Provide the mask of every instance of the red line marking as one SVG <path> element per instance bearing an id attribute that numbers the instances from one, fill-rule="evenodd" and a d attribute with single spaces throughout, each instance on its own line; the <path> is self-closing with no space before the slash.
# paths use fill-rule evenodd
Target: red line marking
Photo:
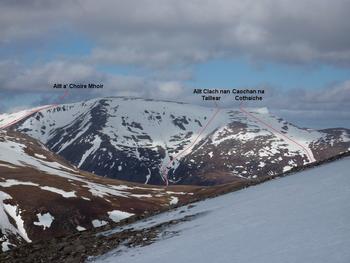
<path id="1" fill-rule="evenodd" d="M 47 105 L 49 106 L 45 106 L 41 108 L 34 110 L 33 110 L 29 112 L 25 115 L 17 119 L 16 119 L 9 123 L 5 125 L 0 127 L 0 129 L 8 128 L 9 127 L 30 116 L 37 112 L 41 111 L 42 110 L 56 106 L 57 105 Z"/>
<path id="2" fill-rule="evenodd" d="M 64 97 L 67 97 L 69 93 L 68 90 L 65 90 L 64 94 L 60 97 L 59 98 L 60 102 L 61 101 L 64 99 L 66 98 Z"/>
<path id="3" fill-rule="evenodd" d="M 64 94 L 61 96 L 60 96 L 58 100 L 55 104 L 44 106 L 40 108 L 33 110 L 29 111 L 28 113 L 21 117 L 12 121 L 11 122 L 6 124 L 7 125 L 0 126 L 0 129 L 4 129 L 9 127 L 32 115 L 42 110 L 47 109 L 49 109 L 58 106 L 58 102 L 62 101 L 64 98 L 68 96 L 68 90 L 65 90 Z"/>
<path id="4" fill-rule="evenodd" d="M 311 163 L 312 158 L 310 153 L 309 153 L 308 149 L 307 149 L 302 145 L 298 142 L 282 133 L 267 123 L 250 113 L 243 108 L 242 103 L 240 106 L 241 113 L 242 112 L 259 122 L 263 124 L 283 137 L 289 140 L 294 143 L 300 147 L 301 147 L 308 157 L 308 158 Z"/>
<path id="5" fill-rule="evenodd" d="M 214 113 L 208 121 L 205 126 L 200 129 L 196 138 L 192 143 L 179 153 L 170 161 L 168 163 L 165 167 L 161 169 L 161 170 L 162 177 L 165 181 L 167 187 L 169 185 L 168 174 L 169 169 L 168 166 L 172 165 L 178 157 L 179 157 L 194 145 L 200 137 L 205 130 L 215 118 L 218 113 L 219 113 L 221 109 L 219 109 L 217 104 L 216 103 L 216 108 Z"/>

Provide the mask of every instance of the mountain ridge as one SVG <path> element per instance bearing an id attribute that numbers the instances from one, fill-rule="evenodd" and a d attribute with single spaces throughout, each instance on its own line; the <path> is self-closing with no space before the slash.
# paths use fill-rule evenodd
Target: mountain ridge
<path id="1" fill-rule="evenodd" d="M 215 108 L 157 100 L 147 100 L 140 98 L 108 97 L 95 99 L 78 103 L 64 104 L 37 112 L 11 127 L 37 139 L 81 169 L 103 176 L 142 183 L 164 184 L 165 180 L 161 173 L 164 168 L 168 171 L 166 175 L 171 184 L 191 184 L 210 185 L 235 181 L 238 177 L 251 178 L 268 174 L 277 174 L 297 166 L 324 159 L 349 150 L 350 146 L 350 129 L 329 129 L 319 130 L 300 128 L 268 112 L 266 108 L 246 108 L 246 112 L 260 119 L 263 123 L 258 122 L 237 108 L 232 109 L 224 108 L 193 144 L 201 130 L 215 112 Z M 299 146 L 287 140 L 283 136 L 295 141 L 312 154 L 311 158 Z M 178 158 L 173 158 L 186 148 L 190 148 Z M 267 122 L 275 131 L 262 124 Z"/>

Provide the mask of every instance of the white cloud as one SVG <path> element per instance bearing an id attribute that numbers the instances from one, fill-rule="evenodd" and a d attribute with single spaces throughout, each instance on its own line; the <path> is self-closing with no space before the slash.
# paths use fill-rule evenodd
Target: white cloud
<path id="1" fill-rule="evenodd" d="M 183 93 L 184 89 L 181 83 L 174 81 L 170 81 L 166 82 L 162 82 L 158 83 L 158 89 L 160 94 L 161 92 L 162 97 L 169 98 L 167 99 L 177 97 L 181 94 Z"/>

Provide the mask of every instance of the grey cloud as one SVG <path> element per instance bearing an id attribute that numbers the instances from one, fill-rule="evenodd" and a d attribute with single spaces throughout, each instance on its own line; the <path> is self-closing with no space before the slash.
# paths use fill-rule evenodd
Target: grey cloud
<path id="1" fill-rule="evenodd" d="M 307 127 L 320 128 L 343 127 L 350 128 L 350 80 L 349 80 L 323 88 L 315 89 L 298 89 L 284 90 L 269 86 L 253 87 L 256 88 L 264 88 L 266 91 L 265 99 L 261 102 L 255 103 L 244 103 L 248 107 L 250 106 L 255 107 L 259 106 L 269 108 L 271 112 L 279 116 L 283 117 L 287 120 L 300 126 Z"/>
<path id="2" fill-rule="evenodd" d="M 348 21 L 348 10 L 350 10 L 350 2 L 346 0 L 337 0 L 330 2 L 326 0 L 264 0 L 256 1 L 220 0 L 216 1 L 196 0 L 179 1 L 163 0 L 114 1 L 110 0 L 94 1 L 90 0 L 82 1 L 45 1 L 3 1 L 0 16 L 0 27 L 1 41 L 11 42 L 38 37 L 42 39 L 48 34 L 66 29 L 76 30 L 97 44 L 89 57 L 90 61 L 129 64 L 136 64 L 161 67 L 165 65 L 180 63 L 184 64 L 201 62 L 211 58 L 244 55 L 254 60 L 270 60 L 291 63 L 311 63 L 320 62 L 346 66 L 350 65 L 350 28 Z"/>
<path id="3" fill-rule="evenodd" d="M 291 111 L 312 112 L 325 111 L 350 112 L 350 79 L 339 83 L 335 83 L 322 88 L 292 88 L 288 89 L 282 88 L 267 84 L 254 86 L 234 87 L 229 88 L 244 89 L 261 89 L 265 90 L 265 94 L 263 96 L 263 101 L 255 101 L 251 103 L 245 101 L 244 104 L 248 107 L 266 107 L 286 111 L 286 112 Z M 231 95 L 226 97 L 222 103 L 224 107 L 230 107 L 234 104 L 233 95 Z"/>
<path id="4" fill-rule="evenodd" d="M 86 82 L 92 80 L 103 80 L 104 75 L 95 71 L 93 67 L 81 64 L 64 61 L 57 61 L 51 62 L 41 65 L 35 65 L 29 68 L 17 62 L 5 61 L 0 62 L 0 89 L 7 90 L 37 90 L 39 89 L 44 90 L 56 83 L 73 83 Z"/>
<path id="5" fill-rule="evenodd" d="M 85 90 L 73 89 L 69 89 L 69 95 L 64 102 L 70 102 L 88 99 L 93 97 L 116 96 L 128 96 L 148 98 L 169 99 L 169 98 L 181 100 L 184 95 L 184 88 L 181 82 L 173 80 L 161 79 L 146 76 L 128 75 L 116 75 L 98 71 L 94 67 L 79 63 L 68 61 L 57 61 L 35 66 L 28 68 L 18 62 L 4 61 L 0 61 L 0 89 L 2 100 L 12 100 L 13 96 L 19 94 L 18 97 L 24 97 L 31 93 L 33 98 L 37 98 L 32 101 L 32 105 L 56 103 L 61 103 L 56 99 L 62 94 L 61 90 L 52 89 L 54 83 L 70 84 L 68 83 L 82 84 L 95 83 L 104 85 L 104 89 L 92 89 Z M 0 110 L 7 108 L 0 101 Z"/>
<path id="6" fill-rule="evenodd" d="M 272 96 L 268 98 L 268 102 L 276 108 L 285 109 L 302 110 L 315 111 L 319 110 L 326 111 L 324 110 L 335 111 L 343 111 L 350 112 L 350 81 L 348 80 L 341 83 L 334 84 L 334 85 L 323 88 L 313 89 L 294 89 L 287 91 L 278 91 Z"/>

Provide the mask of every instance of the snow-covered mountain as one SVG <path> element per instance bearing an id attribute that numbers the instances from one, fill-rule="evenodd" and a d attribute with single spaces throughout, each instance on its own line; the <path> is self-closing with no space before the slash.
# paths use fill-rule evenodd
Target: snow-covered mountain
<path id="1" fill-rule="evenodd" d="M 82 171 L 71 165 L 62 158 L 51 152 L 41 143 L 27 136 L 14 131 L 8 131 L 2 130 L 0 134 L 0 250 L 5 251 L 22 243 L 47 239 L 57 236 L 70 234 L 115 222 L 134 215 L 138 216 L 147 213 L 158 211 L 179 203 L 190 201 L 200 189 L 195 187 L 174 186 L 166 189 L 135 184 L 101 177 Z"/>
<path id="2" fill-rule="evenodd" d="M 43 109 L 25 118 L 12 127 L 35 138 L 79 168 L 101 176 L 149 184 L 163 184 L 167 181 L 174 184 L 190 184 L 211 185 L 264 176 L 280 174 L 296 166 L 300 166 L 337 155 L 350 150 L 350 129 L 334 129 L 316 130 L 299 128 L 269 113 L 267 109 L 226 109 L 210 108 L 181 103 L 118 97 L 110 97 L 78 103 L 66 104 Z"/>
<path id="3" fill-rule="evenodd" d="M 309 262 L 327 263 L 331 262 L 344 263 L 350 262 L 350 230 L 349 226 L 350 210 L 350 178 L 349 173 L 350 157 L 304 171 L 300 173 L 211 199 L 185 206 L 124 227 L 100 233 L 107 237 L 130 230 L 135 232 L 140 231 L 146 238 L 142 243 L 124 243 L 113 250 L 98 257 L 92 257 L 86 262 L 105 263 L 119 262 L 124 263 L 149 263 L 165 261 L 169 263 L 188 262 L 252 263 Z"/>

